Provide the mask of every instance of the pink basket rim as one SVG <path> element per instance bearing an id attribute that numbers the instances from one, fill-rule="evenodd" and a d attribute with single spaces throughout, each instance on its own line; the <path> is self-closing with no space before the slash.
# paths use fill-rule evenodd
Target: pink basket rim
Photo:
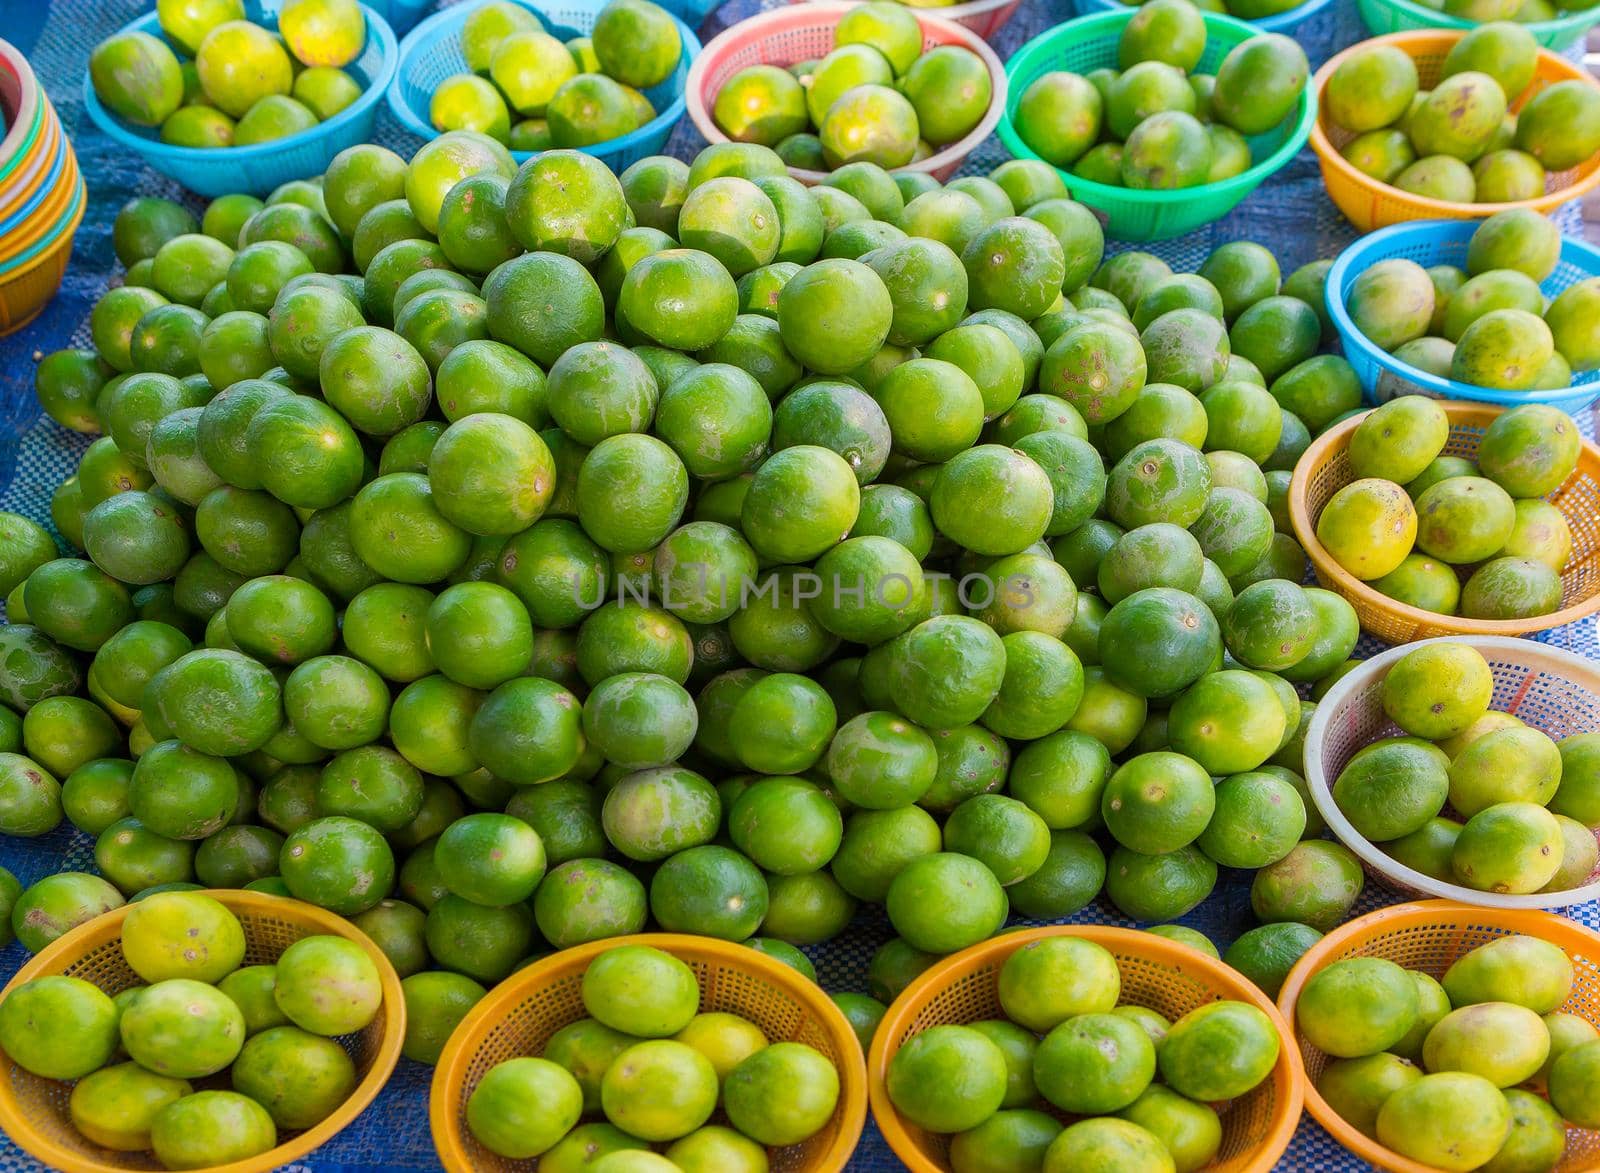
<path id="1" fill-rule="evenodd" d="M 731 141 L 716 125 L 708 110 L 716 95 L 706 93 L 709 72 L 733 51 L 761 41 L 774 34 L 803 29 L 836 27 L 843 15 L 857 5 L 833 0 L 808 0 L 754 16 L 731 27 L 713 38 L 692 64 L 686 81 L 685 92 L 688 113 L 696 128 L 710 144 Z M 994 131 L 1006 107 L 1007 81 L 1003 63 L 981 36 L 952 20 L 926 15 L 926 10 L 912 10 L 925 37 L 941 45 L 956 44 L 969 49 L 982 60 L 991 77 L 991 105 L 977 126 L 967 135 L 926 158 L 893 170 L 900 172 L 949 173 Z M 823 183 L 829 173 L 790 167 L 790 175 L 808 186 Z"/>
<path id="2" fill-rule="evenodd" d="M 982 15 L 1003 7 L 1016 4 L 1020 0 L 965 0 L 965 2 L 948 5 L 942 5 L 937 8 L 939 19 L 959 21 L 964 18 Z M 790 3 L 829 3 L 833 0 L 789 0 Z"/>
<path id="3" fill-rule="evenodd" d="M 15 96 L 16 110 L 4 136 L 0 140 L 0 168 L 9 163 L 23 141 L 32 131 L 37 109 L 43 93 L 24 55 L 6 40 L 0 38 L 0 72 L 10 75 L 11 84 L 4 88 Z"/>

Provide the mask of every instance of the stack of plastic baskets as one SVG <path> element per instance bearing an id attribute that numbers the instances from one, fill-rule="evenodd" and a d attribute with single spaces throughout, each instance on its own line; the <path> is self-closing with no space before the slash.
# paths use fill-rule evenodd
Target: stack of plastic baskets
<path id="1" fill-rule="evenodd" d="M 396 38 L 385 20 L 372 8 L 362 5 L 367 23 L 367 39 L 359 56 L 344 69 L 363 87 L 360 97 L 348 107 L 308 130 L 280 139 L 240 147 L 206 148 L 172 146 L 161 141 L 158 128 L 135 126 L 112 113 L 99 101 L 86 71 L 83 97 L 90 116 L 100 130 L 144 160 L 151 168 L 207 198 L 238 191 L 264 195 L 286 181 L 320 175 L 338 152 L 371 141 L 378 108 L 393 76 L 397 57 Z M 260 12 L 252 11 L 252 20 L 275 30 L 281 0 L 263 0 Z M 139 31 L 158 37 L 162 35 L 157 13 L 151 12 L 128 25 L 123 31 Z"/>
<path id="2" fill-rule="evenodd" d="M 5 132 L 0 139 L 0 336 L 17 330 L 36 317 L 58 289 L 70 255 L 75 231 L 85 211 L 85 189 L 75 155 L 59 118 L 21 53 L 0 39 L 0 106 Z"/>

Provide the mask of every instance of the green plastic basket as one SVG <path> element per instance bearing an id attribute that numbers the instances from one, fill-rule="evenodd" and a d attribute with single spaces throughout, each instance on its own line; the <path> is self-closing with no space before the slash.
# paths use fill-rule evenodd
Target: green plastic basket
<path id="1" fill-rule="evenodd" d="M 1254 164 L 1240 175 L 1215 183 L 1173 190 L 1141 190 L 1095 183 L 1058 169 L 1074 198 L 1107 217 L 1106 235 L 1123 241 L 1151 241 L 1177 237 L 1224 216 L 1267 178 L 1285 166 L 1306 143 L 1316 119 L 1316 97 L 1309 82 L 1295 110 L 1275 130 L 1247 139 Z M 1116 67 L 1118 43 L 1123 28 L 1137 10 L 1088 15 L 1060 24 L 1024 45 L 1007 63 L 1008 99 L 997 132 L 1006 149 L 1016 158 L 1039 159 L 1014 129 L 1013 117 L 1024 90 L 1039 77 L 1054 70 L 1085 74 L 1100 67 Z M 1206 11 L 1207 44 L 1197 69 L 1213 73 L 1232 47 L 1261 32 L 1248 23 Z"/>
<path id="2" fill-rule="evenodd" d="M 1467 30 L 1476 27 L 1478 22 L 1454 16 L 1413 0 L 1357 0 L 1358 11 L 1365 28 L 1374 35 L 1422 29 Z M 1600 6 L 1572 11 L 1550 21 L 1528 22 L 1523 25 L 1541 46 L 1557 51 L 1564 51 L 1583 41 L 1588 31 L 1600 21 Z"/>

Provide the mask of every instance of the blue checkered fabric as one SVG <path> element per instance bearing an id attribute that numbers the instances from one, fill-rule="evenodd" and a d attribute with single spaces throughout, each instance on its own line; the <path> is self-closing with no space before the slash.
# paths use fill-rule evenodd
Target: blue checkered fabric
<path id="1" fill-rule="evenodd" d="M 33 366 L 42 355 L 67 345 L 87 345 L 88 311 L 105 288 L 119 278 L 109 236 L 116 209 L 135 193 L 185 198 L 177 186 L 146 169 L 91 128 L 79 97 L 88 54 L 95 43 L 151 6 L 138 0 L 64 0 L 42 4 L 0 0 L 0 31 L 27 54 L 70 134 L 88 182 L 90 203 L 60 295 L 33 324 L 0 343 L 0 504 L 47 524 L 50 492 L 72 470 L 86 442 L 41 418 L 32 392 Z M 1324 194 L 1315 161 L 1308 149 L 1222 221 L 1181 239 L 1144 246 L 1181 271 L 1193 271 L 1215 245 L 1238 238 L 1259 241 L 1277 254 L 1285 273 L 1308 260 L 1334 256 L 1357 235 Z M 426 1092 L 431 1069 L 404 1060 L 387 1088 L 356 1123 L 293 1169 L 343 1173 L 439 1168 L 427 1129 Z M 871 953 L 892 934 L 880 912 L 866 912 L 838 939 L 807 949 L 829 991 L 863 990 Z M 94 870 L 90 840 L 67 827 L 39 840 L 0 840 L 0 861 L 25 884 L 58 870 Z M 1183 920 L 1223 946 L 1254 924 L 1248 901 L 1249 873 L 1224 871 L 1213 895 Z M 1365 37 L 1352 0 L 1339 0 L 1295 31 L 1315 67 L 1336 51 Z M 1329 1173 L 1367 1169 L 1307 1117 L 1278 1168 Z M 1035 35 L 1074 15 L 1070 0 L 1025 0 L 996 41 L 1003 58 Z M 903 1168 L 869 1122 L 850 1173 L 896 1173 Z M 1600 655 L 1593 619 L 1542 635 L 1538 638 L 1592 658 Z M 730 0 L 701 29 L 703 42 L 727 26 L 781 0 Z M 376 138 L 407 156 L 420 144 L 383 110 Z M 0 1136 L 0 1173 L 40 1170 L 43 1166 Z M 993 138 L 975 151 L 965 170 L 985 174 L 1007 156 Z M 671 140 L 670 153 L 689 158 L 703 143 L 686 119 Z M 1110 905 L 1100 901 L 1072 918 L 1081 923 L 1128 924 Z M 26 955 L 16 943 L 0 952 L 0 981 L 13 974 Z M 1366 912 L 1401 898 L 1375 885 L 1367 890 L 1357 911 Z M 1600 905 L 1587 905 L 1568 912 L 1590 927 L 1600 927 Z M 1564 231 L 1581 231 L 1575 205 L 1561 214 Z M 1364 639 L 1363 655 L 1381 646 Z"/>

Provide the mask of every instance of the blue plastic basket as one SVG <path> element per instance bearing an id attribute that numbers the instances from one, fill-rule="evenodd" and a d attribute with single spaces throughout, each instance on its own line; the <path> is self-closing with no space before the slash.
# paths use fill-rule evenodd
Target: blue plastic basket
<path id="1" fill-rule="evenodd" d="M 150 167 L 206 198 L 239 191 L 264 195 L 284 182 L 321 174 L 336 154 L 352 146 L 371 141 L 378 105 L 393 76 L 398 55 L 395 37 L 388 24 L 372 8 L 362 5 L 367 24 L 367 40 L 359 57 L 345 68 L 364 90 L 354 103 L 331 118 L 302 133 L 264 143 L 228 148 L 197 148 L 168 145 L 160 141 L 158 128 L 134 127 L 101 105 L 86 70 L 83 86 L 85 104 L 92 120 L 101 131 L 142 158 Z M 265 0 L 247 7 L 251 19 L 267 28 L 276 29 L 279 0 Z M 138 31 L 163 36 L 154 11 L 124 27 L 123 31 Z"/>
<path id="2" fill-rule="evenodd" d="M 1334 0 L 1305 0 L 1290 10 L 1269 16 L 1245 21 L 1248 25 L 1265 32 L 1289 33 L 1303 22 L 1328 7 Z M 1077 12 L 1081 15 L 1110 11 L 1121 11 L 1136 5 L 1124 0 L 1074 0 Z"/>
<path id="3" fill-rule="evenodd" d="M 387 22 L 396 36 L 402 36 L 415 26 L 432 3 L 432 0 L 368 0 L 368 6 Z"/>
<path id="4" fill-rule="evenodd" d="M 1379 261 L 1405 257 L 1425 267 L 1448 264 L 1464 268 L 1469 240 L 1480 221 L 1439 220 L 1407 222 L 1390 226 L 1360 238 L 1341 253 L 1327 275 L 1326 305 L 1342 342 L 1344 353 L 1359 377 L 1369 402 L 1383 401 L 1404 394 L 1420 394 L 1441 399 L 1466 400 L 1510 407 L 1530 403 L 1549 404 L 1573 414 L 1600 398 L 1600 370 L 1576 373 L 1571 388 L 1557 390 L 1507 391 L 1484 388 L 1429 374 L 1394 358 L 1360 333 L 1345 308 L 1346 297 L 1356 277 Z M 1547 298 L 1585 279 L 1600 275 L 1600 249 L 1572 237 L 1564 237 L 1556 270 L 1541 284 Z"/>
<path id="5" fill-rule="evenodd" d="M 460 4 L 430 17 L 406 36 L 400 47 L 399 62 L 387 95 L 388 105 L 407 130 L 428 140 L 439 134 L 430 121 L 429 108 L 434 91 L 446 78 L 469 71 L 460 47 L 460 30 L 474 4 Z M 675 15 L 684 50 L 672 76 L 644 92 L 659 113 L 648 123 L 624 136 L 581 148 L 619 173 L 637 160 L 660 153 L 686 108 L 685 91 L 690 65 L 702 48 L 693 30 Z M 538 17 L 548 32 L 561 40 L 590 35 L 605 0 L 554 0 L 542 8 L 517 0 Z M 512 151 L 518 163 L 532 157 L 533 152 Z"/>

